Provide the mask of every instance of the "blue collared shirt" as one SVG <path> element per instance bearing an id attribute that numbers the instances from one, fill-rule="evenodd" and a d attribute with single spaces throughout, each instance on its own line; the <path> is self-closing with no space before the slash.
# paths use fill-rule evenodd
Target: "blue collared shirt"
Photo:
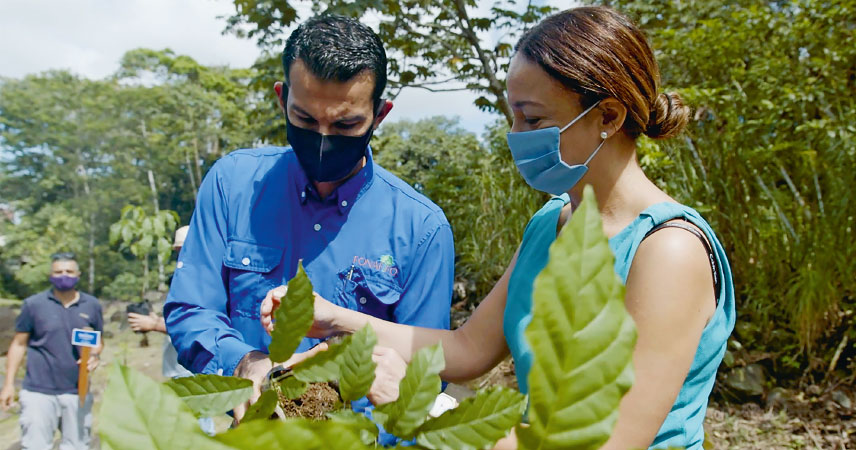
<path id="1" fill-rule="evenodd" d="M 235 151 L 218 161 L 206 176 L 200 188 L 196 206 L 164 309 L 167 328 L 178 353 L 178 361 L 193 372 L 231 375 L 242 357 L 251 350 L 266 351 L 271 340 L 260 324 L 260 305 L 268 290 L 285 283 L 294 276 L 300 259 L 317 293 L 333 303 L 390 321 L 433 328 L 448 328 L 454 269 L 454 249 L 451 229 L 441 209 L 398 178 L 373 162 L 369 148 L 365 167 L 326 198 L 321 199 L 290 148 L 270 147 Z M 305 351 L 319 341 L 306 338 L 297 351 Z"/>

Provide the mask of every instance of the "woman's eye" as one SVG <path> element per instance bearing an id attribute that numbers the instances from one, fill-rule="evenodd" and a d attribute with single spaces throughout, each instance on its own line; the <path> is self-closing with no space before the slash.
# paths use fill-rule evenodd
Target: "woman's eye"
<path id="1" fill-rule="evenodd" d="M 539 118 L 525 118 L 525 122 L 530 125 L 534 125 L 538 123 L 541 119 Z"/>
<path id="2" fill-rule="evenodd" d="M 354 128 L 357 124 L 355 123 L 337 123 L 336 127 L 343 130 L 349 130 Z"/>

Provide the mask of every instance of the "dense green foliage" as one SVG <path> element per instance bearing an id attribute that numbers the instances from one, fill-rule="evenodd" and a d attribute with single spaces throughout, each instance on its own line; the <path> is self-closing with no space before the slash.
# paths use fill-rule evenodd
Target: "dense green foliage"
<path id="1" fill-rule="evenodd" d="M 746 0 L 727 2 L 685 1 L 620 0 L 611 3 L 634 18 L 648 33 L 660 61 L 665 86 L 680 91 L 696 110 L 687 137 L 663 144 L 645 143 L 643 161 L 648 174 L 677 199 L 699 209 L 711 222 L 729 253 L 738 297 L 739 321 L 737 338 L 747 347 L 772 353 L 771 368 L 781 375 L 829 365 L 833 353 L 846 334 L 852 343 L 856 335 L 852 314 L 856 303 L 856 248 L 853 244 L 856 212 L 856 126 L 856 45 L 856 0 L 811 1 L 807 0 L 766 1 Z M 853 370 L 842 357 L 838 367 L 844 375 Z"/>
<path id="2" fill-rule="evenodd" d="M 518 173 L 506 144 L 507 127 L 503 121 L 498 121 L 487 128 L 481 140 L 456 126 L 453 118 L 437 117 L 416 122 L 402 121 L 383 126 L 373 145 L 377 152 L 376 161 L 424 193 L 443 209 L 453 229 L 457 256 L 456 277 L 467 282 L 464 293 L 469 301 L 478 301 L 489 291 L 505 270 L 521 240 L 527 220 L 546 200 L 547 196 L 529 188 Z"/>
<path id="3" fill-rule="evenodd" d="M 142 285 L 157 286 L 169 274 L 159 270 L 149 277 L 129 245 L 119 248 L 110 244 L 109 230 L 126 204 L 142 208 L 141 214 L 154 217 L 159 210 L 178 212 L 181 224 L 189 220 L 198 186 L 205 171 L 228 150 L 251 146 L 257 139 L 256 129 L 247 119 L 248 105 L 254 102 L 254 94 L 246 89 L 246 80 L 252 77 L 251 71 L 202 66 L 185 56 L 178 56 L 169 51 L 133 50 L 126 54 L 116 75 L 104 80 L 87 80 L 59 70 L 0 82 L 0 210 L 9 209 L 21 222 L 13 225 L 0 217 L 0 230 L 7 243 L 0 250 L 3 276 L 0 292 L 20 299 L 47 287 L 47 271 L 50 254 L 59 251 L 75 251 L 83 271 L 82 288 L 99 295 L 108 294 L 128 300 L 138 298 Z M 162 244 L 150 254 L 166 266 L 169 249 Z M 171 229 L 160 234 L 171 243 Z"/>
<path id="4" fill-rule="evenodd" d="M 669 142 L 640 141 L 640 159 L 649 176 L 675 198 L 699 210 L 713 225 L 730 256 L 738 299 L 737 352 L 725 356 L 728 365 L 761 359 L 779 377 L 804 374 L 833 363 L 840 376 L 856 370 L 855 279 L 853 187 L 856 183 L 856 68 L 856 0 L 807 0 L 708 2 L 704 1 L 620 0 L 609 3 L 630 15 L 647 32 L 661 66 L 665 88 L 679 91 L 695 109 L 687 135 Z M 139 259 L 128 248 L 109 244 L 109 230 L 126 204 L 143 209 L 146 215 L 175 210 L 182 225 L 191 217 L 197 185 L 213 162 L 230 150 L 266 143 L 284 144 L 284 127 L 269 87 L 281 77 L 278 57 L 286 28 L 298 19 L 294 5 L 305 4 L 357 16 L 380 16 L 379 31 L 387 41 L 393 74 L 392 93 L 403 86 L 467 88 L 482 95 L 480 106 L 499 112 L 501 99 L 487 74 L 492 72 L 501 84 L 513 38 L 548 10 L 502 0 L 495 9 L 473 8 L 473 1 L 235 1 L 236 13 L 226 21 L 228 29 L 257 40 L 266 54 L 253 69 L 209 68 L 169 51 L 134 50 L 126 54 L 117 73 L 105 80 L 88 80 L 59 71 L 0 81 L 0 231 L 0 297 L 23 298 L 46 286 L 50 253 L 71 250 L 81 256 L 82 287 L 106 298 L 136 299 L 142 286 L 158 286 L 158 274 L 140 262 L 158 258 L 154 251 Z M 477 302 L 501 275 L 519 243 L 527 220 L 547 197 L 528 188 L 515 170 L 506 147 L 507 116 L 499 115 L 480 137 L 459 129 L 453 117 L 384 123 L 373 141 L 379 163 L 419 189 L 445 210 L 456 239 L 458 295 Z M 467 35 L 460 4 L 477 39 Z M 431 84 L 452 76 L 450 85 Z M 165 277 L 172 268 L 164 259 Z"/>
<path id="5" fill-rule="evenodd" d="M 624 305 L 624 286 L 612 270 L 614 259 L 603 231 L 593 192 L 588 189 L 578 213 L 573 216 L 550 251 L 550 263 L 536 281 L 534 295 L 534 317 L 526 332 L 533 344 L 534 364 L 530 378 L 531 392 L 529 427 L 517 427 L 521 448 L 580 450 L 596 448 L 610 437 L 617 416 L 619 402 L 632 382 L 631 354 L 635 343 L 635 328 Z M 122 441 L 126 448 L 161 448 L 168 438 L 192 448 L 247 448 L 367 448 L 377 436 L 377 429 L 368 419 L 344 409 L 328 415 L 331 420 L 315 422 L 302 418 L 264 422 L 276 408 L 277 390 L 283 388 L 277 379 L 267 382 L 264 393 L 238 427 L 209 439 L 198 429 L 188 430 L 193 417 L 190 409 L 180 401 L 178 394 L 199 413 L 201 400 L 210 400 L 216 411 L 247 398 L 246 381 L 210 375 L 200 375 L 161 386 L 118 364 L 113 370 L 104 401 L 114 415 L 102 421 L 101 439 L 111 447 Z M 375 408 L 372 419 L 393 434 L 406 439 L 415 438 L 415 448 L 487 449 L 521 422 L 526 403 L 525 395 L 497 386 L 481 392 L 433 419 L 428 413 L 441 387 L 440 373 L 444 367 L 443 347 L 439 344 L 415 352 L 399 385 L 399 399 Z M 283 380 L 302 377 L 302 381 L 338 380 L 340 386 L 370 385 L 374 376 L 373 365 L 355 364 L 360 367 L 373 366 L 369 376 L 362 370 L 349 370 L 356 359 L 370 360 L 376 337 L 368 325 L 354 335 L 298 364 Z M 309 289 L 289 289 L 293 304 L 311 304 L 314 298 L 309 280 L 302 270 L 288 285 L 309 285 Z M 613 333 L 592 332 L 585 326 L 594 315 L 613 326 Z M 291 336 L 273 333 L 271 346 L 290 347 Z M 152 413 L 151 400 L 170 409 L 163 417 Z M 291 322 L 284 304 L 278 317 L 279 328 Z M 164 420 L 171 422 L 161 435 L 155 427 L 165 427 Z M 153 393 L 149 399 L 141 394 L 147 390 Z"/>

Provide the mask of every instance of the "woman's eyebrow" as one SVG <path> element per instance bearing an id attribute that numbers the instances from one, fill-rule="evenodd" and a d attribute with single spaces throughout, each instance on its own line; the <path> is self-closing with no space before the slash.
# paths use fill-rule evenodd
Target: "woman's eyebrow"
<path id="1" fill-rule="evenodd" d="M 535 101 L 529 100 L 523 100 L 521 101 L 517 101 L 513 103 L 513 106 L 518 109 L 528 105 L 531 106 L 544 106 L 540 103 Z"/>

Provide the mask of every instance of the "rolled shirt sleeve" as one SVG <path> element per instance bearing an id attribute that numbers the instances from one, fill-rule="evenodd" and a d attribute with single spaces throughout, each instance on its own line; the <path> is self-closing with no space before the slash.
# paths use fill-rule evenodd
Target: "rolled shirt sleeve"
<path id="1" fill-rule="evenodd" d="M 178 362 L 195 373 L 220 374 L 230 376 L 244 355 L 256 348 L 244 342 L 240 332 L 231 326 L 227 308 L 229 297 L 227 286 L 227 269 L 223 265 L 228 230 L 226 193 L 228 187 L 223 166 L 229 163 L 229 158 L 218 161 L 206 176 L 199 190 L 196 207 L 164 308 L 164 314 L 168 333 L 178 353 Z"/>
<path id="2" fill-rule="evenodd" d="M 450 325 L 450 310 L 454 279 L 454 249 L 453 236 L 450 226 L 444 221 L 422 237 L 416 251 L 404 288 L 401 301 L 395 311 L 395 322 L 404 324 L 441 329 L 448 329 Z"/>

